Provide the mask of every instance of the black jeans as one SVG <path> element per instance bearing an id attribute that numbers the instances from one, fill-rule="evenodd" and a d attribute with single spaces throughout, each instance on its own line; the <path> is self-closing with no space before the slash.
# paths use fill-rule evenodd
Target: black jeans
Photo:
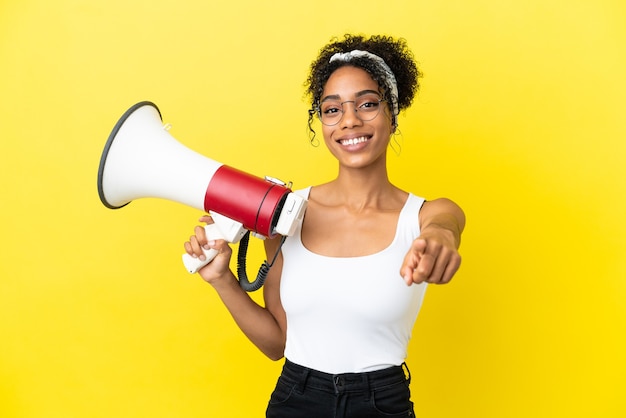
<path id="1" fill-rule="evenodd" d="M 298 365 L 286 360 L 282 373 L 272 394 L 266 413 L 266 418 L 335 418 L 414 417 L 413 404 L 410 399 L 410 373 L 406 364 L 372 372 L 362 373 L 351 373 L 334 375 L 321 372 Z"/>

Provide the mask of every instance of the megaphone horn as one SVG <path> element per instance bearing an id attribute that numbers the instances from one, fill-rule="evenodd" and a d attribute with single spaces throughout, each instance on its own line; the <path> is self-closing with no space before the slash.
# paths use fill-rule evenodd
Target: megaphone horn
<path id="1" fill-rule="evenodd" d="M 121 208 L 137 198 L 156 197 L 178 202 L 207 212 L 212 211 L 242 223 L 244 227 L 267 237 L 273 237 L 277 234 L 273 229 L 277 224 L 280 208 L 291 190 L 283 185 L 259 178 L 215 161 L 187 148 L 171 136 L 162 122 L 160 111 L 154 103 L 145 101 L 136 104 L 127 110 L 116 124 L 107 141 L 100 163 L 98 175 L 98 188 L 100 199 L 106 207 L 114 209 Z"/>

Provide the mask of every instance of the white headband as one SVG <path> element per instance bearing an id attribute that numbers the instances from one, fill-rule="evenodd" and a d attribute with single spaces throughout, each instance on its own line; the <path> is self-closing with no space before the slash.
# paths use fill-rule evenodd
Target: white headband
<path id="1" fill-rule="evenodd" d="M 330 58 L 329 62 L 339 61 L 348 62 L 352 60 L 353 58 L 362 57 L 368 58 L 376 62 L 383 71 L 386 83 L 391 90 L 391 97 L 394 117 L 399 114 L 398 103 L 398 92 L 396 79 L 390 68 L 381 57 L 367 51 L 359 50 L 354 50 L 344 53 L 336 53 Z"/>

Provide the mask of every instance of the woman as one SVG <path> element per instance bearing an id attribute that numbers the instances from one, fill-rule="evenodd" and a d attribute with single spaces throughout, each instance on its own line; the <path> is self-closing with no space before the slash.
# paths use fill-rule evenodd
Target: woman
<path id="1" fill-rule="evenodd" d="M 273 360 L 286 358 L 284 367 L 268 406 L 267 417 L 413 417 L 413 407 L 408 386 L 410 375 L 404 362 L 413 325 L 419 310 L 427 283 L 444 284 L 450 281 L 460 265 L 458 249 L 465 220 L 462 210 L 449 199 L 426 201 L 393 185 L 387 175 L 386 156 L 391 136 L 397 128 L 397 114 L 410 106 L 418 86 L 419 73 L 404 40 L 381 36 L 364 37 L 347 35 L 325 46 L 312 64 L 307 86 L 312 105 L 309 117 L 310 129 L 314 118 L 319 118 L 324 142 L 338 163 L 338 175 L 333 181 L 298 191 L 309 200 L 304 220 L 294 235 L 285 241 L 264 285 L 264 307 L 257 304 L 240 287 L 229 267 L 232 249 L 223 241 L 208 241 L 200 225 L 184 247 L 190 255 L 202 258 L 202 248 L 214 248 L 220 253 L 198 273 L 214 287 L 241 329 L 260 350 Z M 265 240 L 268 259 L 279 250 L 279 241 Z M 209 217 L 202 217 L 201 222 L 212 222 Z"/>

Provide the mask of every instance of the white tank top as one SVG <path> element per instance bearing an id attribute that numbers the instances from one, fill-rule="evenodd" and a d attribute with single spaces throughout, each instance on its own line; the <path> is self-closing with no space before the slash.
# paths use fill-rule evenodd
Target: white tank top
<path id="1" fill-rule="evenodd" d="M 408 342 L 424 296 L 426 284 L 407 286 L 399 273 L 402 262 L 412 243 L 420 235 L 418 214 L 424 200 L 410 194 L 400 213 L 394 240 L 388 247 L 375 254 L 356 257 L 328 257 L 311 252 L 301 244 L 301 224 L 293 235 L 287 238 L 282 248 L 283 266 L 280 289 L 281 299 L 287 318 L 287 329 L 285 357 L 297 364 L 331 374 L 372 371 L 402 364 L 406 358 Z M 311 188 L 297 192 L 307 197 Z"/>

